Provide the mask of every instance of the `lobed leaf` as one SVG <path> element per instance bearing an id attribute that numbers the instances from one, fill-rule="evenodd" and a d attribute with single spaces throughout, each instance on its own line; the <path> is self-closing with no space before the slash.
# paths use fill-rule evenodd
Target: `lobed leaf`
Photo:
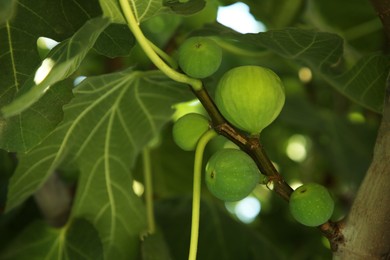
<path id="1" fill-rule="evenodd" d="M 298 29 L 284 29 L 265 32 L 254 35 L 243 36 L 257 45 L 268 48 L 282 56 L 302 62 L 314 70 L 315 73 L 320 76 L 339 91 L 352 100 L 376 112 L 381 113 L 383 104 L 386 78 L 390 65 L 389 58 L 378 54 L 370 55 L 362 58 L 351 68 L 346 68 L 342 67 L 343 52 L 343 39 L 335 34 L 330 33 L 310 31 Z"/>
<path id="2" fill-rule="evenodd" d="M 160 12 L 164 12 L 165 9 L 162 4 L 162 0 L 128 0 L 131 6 L 135 16 L 136 20 L 140 23 L 160 13 Z M 109 17 L 113 22 L 118 23 L 127 23 L 125 18 L 123 17 L 119 1 L 103 0 L 99 0 L 103 13 L 105 17 Z"/>
<path id="3" fill-rule="evenodd" d="M 57 41 L 61 41 L 69 37 L 90 18 L 100 14 L 99 6 L 93 1 L 69 1 L 65 2 L 61 1 L 45 0 L 21 0 L 16 3 L 17 12 L 15 17 L 4 24 L 0 24 L 0 44 L 1 48 L 0 59 L 0 103 L 3 105 L 10 103 L 20 88 L 34 71 L 40 62 L 36 42 L 38 38 L 43 36 L 53 39 Z"/>
<path id="4" fill-rule="evenodd" d="M 66 78 L 76 71 L 86 55 L 94 45 L 97 39 L 102 32 L 109 24 L 109 20 L 106 18 L 102 18 L 98 17 L 87 21 L 72 37 L 56 46 L 42 62 L 38 69 L 36 71 L 27 81 L 22 87 L 19 93 L 22 93 L 10 104 L 2 108 L 2 112 L 5 117 L 8 117 L 16 115 L 22 112 L 33 104 L 55 83 Z"/>
<path id="5" fill-rule="evenodd" d="M 187 89 L 169 80 L 158 72 L 148 72 L 126 71 L 85 79 L 74 91 L 75 98 L 64 108 L 65 115 L 64 120 L 42 143 L 20 159 L 20 164 L 10 181 L 7 200 L 7 211 L 16 207 L 37 190 L 54 170 L 67 164 L 75 164 L 81 172 L 75 201 L 72 216 L 87 218 L 98 230 L 105 248 L 105 253 L 108 259 L 126 259 L 137 251 L 136 244 L 130 241 L 138 242 L 138 234 L 145 228 L 145 219 L 143 206 L 139 198 L 135 196 L 132 190 L 132 177 L 130 171 L 140 151 L 150 140 L 158 135 L 161 128 L 170 118 L 173 104 L 187 98 Z"/>
<path id="6" fill-rule="evenodd" d="M 330 81 L 340 92 L 354 101 L 370 109 L 380 113 L 382 112 L 386 84 L 385 84 L 390 66 L 389 58 L 379 54 L 373 54 L 368 56 L 361 58 L 352 68 L 340 75 L 332 76 L 328 76 Z"/>
<path id="7" fill-rule="evenodd" d="M 12 18 L 4 23 L 0 23 L 0 108 L 11 103 L 20 90 L 22 85 L 32 76 L 41 61 L 37 49 L 37 38 L 42 37 L 47 37 L 57 41 L 61 41 L 69 37 L 90 18 L 99 15 L 100 11 L 97 1 L 81 1 L 29 0 L 20 0 L 13 3 L 14 7 L 17 11 Z M 62 105 L 68 102 L 70 94 L 64 94 L 64 87 L 54 87 L 52 91 L 47 91 L 45 99 L 37 103 L 22 114 L 8 119 L 0 118 L 0 147 L 9 151 L 18 151 L 25 152 L 41 141 L 63 119 Z M 35 124 L 28 124 L 31 120 Z M 9 0 L 4 3 L 11 4 Z"/>

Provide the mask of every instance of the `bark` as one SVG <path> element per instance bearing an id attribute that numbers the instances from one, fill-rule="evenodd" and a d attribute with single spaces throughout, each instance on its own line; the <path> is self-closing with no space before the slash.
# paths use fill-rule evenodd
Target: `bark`
<path id="1" fill-rule="evenodd" d="M 344 223 L 341 224 L 341 231 L 344 238 L 342 243 L 338 244 L 338 248 L 334 255 L 334 259 L 360 260 L 390 259 L 390 88 L 388 87 L 386 96 L 382 121 L 378 133 L 372 162 L 360 187 L 349 214 Z"/>

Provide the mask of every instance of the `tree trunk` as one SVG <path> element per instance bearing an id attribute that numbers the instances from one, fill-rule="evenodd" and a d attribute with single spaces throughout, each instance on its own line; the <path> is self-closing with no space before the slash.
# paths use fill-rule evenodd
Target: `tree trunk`
<path id="1" fill-rule="evenodd" d="M 349 214 L 344 223 L 341 224 L 341 231 L 344 238 L 342 242 L 338 245 L 337 251 L 333 255 L 333 259 L 360 260 L 390 259 L 390 89 L 388 86 L 384 106 L 384 111 L 381 125 L 379 129 L 373 156 L 373 160 L 361 185 L 358 192 Z"/>

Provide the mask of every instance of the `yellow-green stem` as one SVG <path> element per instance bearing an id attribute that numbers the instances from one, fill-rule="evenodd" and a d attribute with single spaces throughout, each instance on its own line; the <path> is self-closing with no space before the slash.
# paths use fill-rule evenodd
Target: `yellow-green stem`
<path id="1" fill-rule="evenodd" d="M 178 65 L 176 61 L 170 56 L 153 43 L 154 42 L 149 41 L 149 43 L 150 45 L 157 54 L 173 69 L 178 69 Z"/>
<path id="2" fill-rule="evenodd" d="M 152 172 L 151 165 L 150 151 L 148 148 L 144 148 L 142 156 L 143 156 L 143 168 L 144 168 L 143 172 L 144 176 L 145 192 L 145 200 L 147 217 L 148 229 L 148 233 L 152 235 L 155 231 L 155 226 L 154 211 L 153 206 L 154 208 L 153 197 Z"/>
<path id="3" fill-rule="evenodd" d="M 190 245 L 189 256 L 188 260 L 194 260 L 196 259 L 198 243 L 199 229 L 200 207 L 201 183 L 202 163 L 204 150 L 208 142 L 213 138 L 218 135 L 212 128 L 202 136 L 197 145 L 195 153 L 194 167 L 193 188 L 192 214 L 191 231 Z"/>
<path id="4" fill-rule="evenodd" d="M 164 74 L 173 80 L 182 83 L 190 85 L 194 90 L 200 90 L 203 86 L 201 81 L 197 79 L 192 78 L 173 69 L 167 64 L 164 61 L 155 51 L 151 45 L 149 40 L 145 36 L 141 30 L 132 10 L 132 9 L 128 0 L 119 0 L 123 13 L 128 23 L 128 25 L 134 36 L 146 54 L 156 67 L 161 70 Z"/>

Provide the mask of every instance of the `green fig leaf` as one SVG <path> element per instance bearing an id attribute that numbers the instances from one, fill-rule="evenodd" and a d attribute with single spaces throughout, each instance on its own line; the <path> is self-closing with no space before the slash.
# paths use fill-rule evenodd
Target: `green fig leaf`
<path id="1" fill-rule="evenodd" d="M 171 81 L 157 71 L 143 72 L 128 70 L 111 74 L 87 78 L 74 89 L 74 99 L 64 107 L 64 120 L 42 143 L 25 155 L 20 156 L 20 162 L 16 171 L 10 180 L 7 201 L 7 212 L 19 205 L 37 190 L 55 170 L 69 164 L 75 165 L 80 172 L 77 192 L 72 213 L 74 217 L 86 218 L 96 227 L 103 241 L 106 256 L 111 259 L 124 259 L 134 257 L 139 233 L 146 227 L 143 203 L 132 191 L 132 176 L 130 170 L 134 165 L 137 156 L 150 140 L 158 136 L 163 125 L 170 120 L 173 112 L 172 105 L 187 99 L 191 96 L 187 88 L 180 84 Z M 130 215 L 131 219 L 125 221 Z"/>
<path id="2" fill-rule="evenodd" d="M 0 108 L 11 103 L 19 93 L 27 80 L 31 79 L 42 61 L 37 50 L 37 40 L 41 37 L 46 37 L 60 42 L 72 36 L 88 19 L 100 15 L 101 11 L 97 1 L 82 1 L 36 0 L 26 0 L 14 1 L 4 0 L 0 2 L 6 6 L 12 4 L 15 11 L 11 19 L 0 24 L 0 44 L 2 48 L 0 54 Z M 68 102 L 71 97 L 69 89 L 66 95 L 63 88 L 55 85 L 45 94 L 44 100 L 37 103 L 18 116 L 6 119 L 0 115 L 0 147 L 8 151 L 19 151 L 24 152 L 30 149 L 46 137 L 63 118 L 62 106 Z M 5 7 L 0 9 L 10 15 Z M 0 15 L 1 19 L 8 17 Z M 68 83 L 58 83 L 63 85 Z M 34 122 L 34 124 L 27 123 Z"/>
<path id="3" fill-rule="evenodd" d="M 13 116 L 22 112 L 33 104 L 55 83 L 66 78 L 76 71 L 86 55 L 93 46 L 98 37 L 102 32 L 110 23 L 108 19 L 99 17 L 87 21 L 85 25 L 78 30 L 72 37 L 56 46 L 42 62 L 40 66 L 37 69 L 34 75 L 30 77 L 19 92 L 17 98 L 10 104 L 2 108 L 2 112 L 5 117 Z"/>
<path id="4" fill-rule="evenodd" d="M 134 13 L 135 18 L 138 23 L 141 23 L 146 20 L 162 12 L 165 12 L 165 9 L 163 5 L 161 0 L 132 0 L 128 1 Z M 126 20 L 122 14 L 122 9 L 119 1 L 103 0 L 99 0 L 103 13 L 105 17 L 109 17 L 113 22 L 118 23 L 126 23 Z"/>

